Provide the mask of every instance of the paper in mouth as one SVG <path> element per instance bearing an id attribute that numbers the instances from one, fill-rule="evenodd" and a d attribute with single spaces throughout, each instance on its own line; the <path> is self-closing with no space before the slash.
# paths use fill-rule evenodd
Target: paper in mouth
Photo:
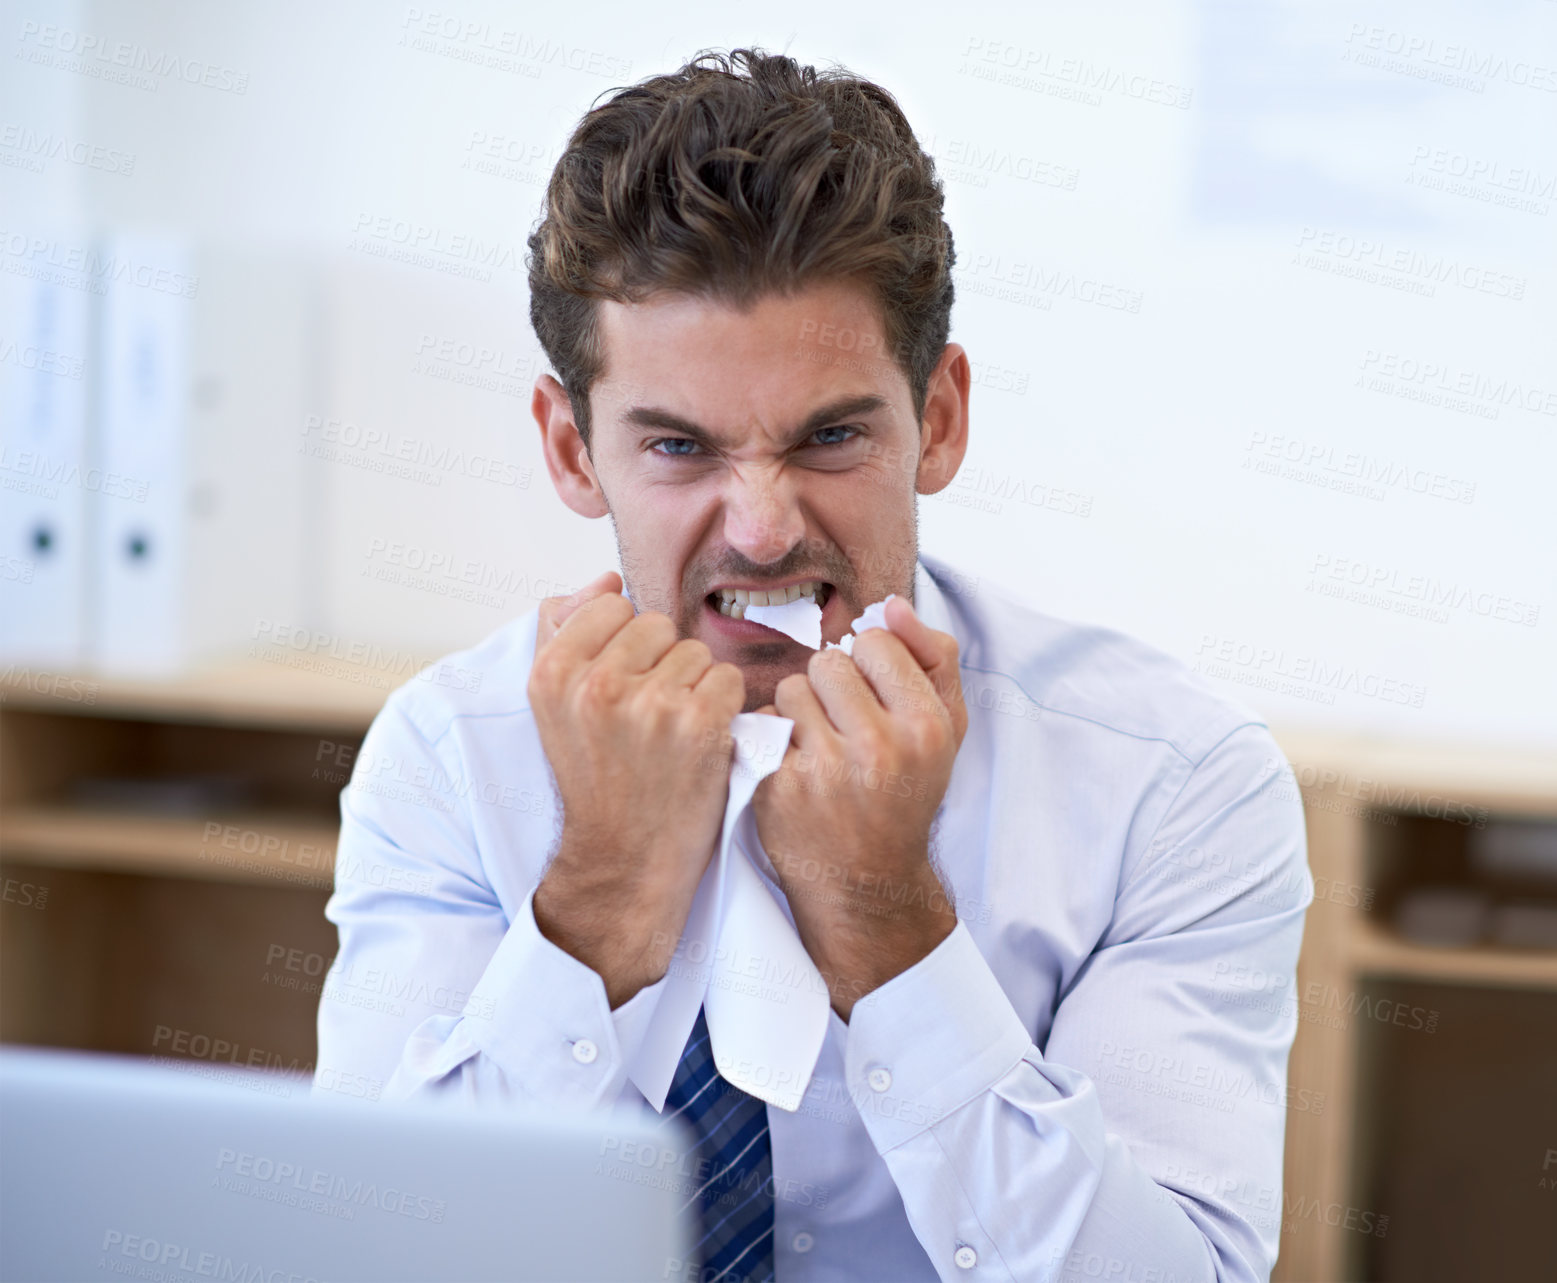
<path id="1" fill-rule="evenodd" d="M 802 597 L 778 606 L 746 606 L 743 618 L 773 629 L 812 649 L 824 649 L 821 637 L 821 608 L 811 599 Z M 886 628 L 885 605 L 897 594 L 890 594 L 885 598 L 868 606 L 851 624 L 852 631 L 844 635 L 839 643 L 826 643 L 825 649 L 838 648 L 851 655 L 856 635 L 870 627 Z"/>
<path id="2" fill-rule="evenodd" d="M 812 598 L 798 597 L 781 605 L 747 605 L 744 610 L 744 618 L 785 634 L 801 644 L 813 649 L 821 648 L 821 624 L 822 610 Z"/>

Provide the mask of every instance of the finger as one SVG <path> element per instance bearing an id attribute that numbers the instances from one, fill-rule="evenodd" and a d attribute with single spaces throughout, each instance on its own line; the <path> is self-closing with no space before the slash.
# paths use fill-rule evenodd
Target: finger
<path id="1" fill-rule="evenodd" d="M 609 593 L 620 594 L 622 586 L 620 576 L 614 571 L 606 571 L 572 594 L 546 598 L 540 603 L 537 633 L 537 648 L 546 645 L 556 634 L 559 629 L 576 611 L 579 607 L 599 596 Z"/>
<path id="2" fill-rule="evenodd" d="M 807 674 L 811 686 L 833 726 L 847 739 L 865 732 L 877 733 L 885 727 L 886 711 L 853 659 L 839 650 L 825 650 L 812 655 Z"/>
<path id="3" fill-rule="evenodd" d="M 906 598 L 896 596 L 887 602 L 884 611 L 891 634 L 899 638 L 908 649 L 922 669 L 927 670 L 942 658 L 936 639 L 947 636 L 932 629 L 922 621 Z"/>
<path id="4" fill-rule="evenodd" d="M 924 671 L 906 645 L 891 630 L 869 629 L 859 636 L 852 652 L 856 667 L 889 713 L 898 716 L 925 716 L 939 721 L 949 718 L 949 712 Z"/>
<path id="5" fill-rule="evenodd" d="M 677 642 L 677 631 L 674 622 L 662 612 L 644 611 L 631 620 L 606 643 L 598 657 L 601 663 L 613 666 L 625 673 L 640 675 L 650 672 Z"/>
<path id="6" fill-rule="evenodd" d="M 547 654 L 557 656 L 555 661 L 565 672 L 595 659 L 614 636 L 634 619 L 632 604 L 620 594 L 603 593 L 577 606 L 559 629 L 546 649 Z"/>
<path id="7" fill-rule="evenodd" d="M 780 681 L 775 692 L 775 704 L 769 707 L 779 716 L 790 718 L 794 724 L 779 770 L 772 773 L 759 783 L 759 788 L 771 797 L 773 790 L 797 787 L 807 792 L 818 792 L 819 764 L 834 759 L 834 755 L 841 751 L 836 728 L 832 725 L 805 674 L 795 674 Z M 783 858 L 768 850 L 777 867 L 783 865 Z"/>
<path id="8" fill-rule="evenodd" d="M 737 666 L 728 662 L 711 664 L 692 688 L 692 696 L 706 702 L 709 707 L 726 713 L 730 719 L 739 713 L 745 702 L 745 689 L 744 676 Z"/>
<path id="9" fill-rule="evenodd" d="M 815 736 L 845 738 L 871 726 L 885 714 L 853 661 L 841 651 L 824 651 L 813 656 L 804 674 L 805 684 L 786 676 L 774 692 L 779 712 L 795 718 L 797 741 L 804 731 L 808 747 L 825 748 Z M 799 717 L 788 711 L 796 707 Z"/>
<path id="10" fill-rule="evenodd" d="M 712 653 L 706 644 L 696 638 L 687 638 L 674 643 L 652 670 L 652 676 L 674 686 L 692 688 L 713 664 Z"/>
<path id="11" fill-rule="evenodd" d="M 917 615 L 908 601 L 900 597 L 887 603 L 885 613 L 893 635 L 901 640 L 932 684 L 938 697 L 949 712 L 957 729 L 959 741 L 967 726 L 967 713 L 961 688 L 959 645 L 951 634 L 930 628 Z"/>

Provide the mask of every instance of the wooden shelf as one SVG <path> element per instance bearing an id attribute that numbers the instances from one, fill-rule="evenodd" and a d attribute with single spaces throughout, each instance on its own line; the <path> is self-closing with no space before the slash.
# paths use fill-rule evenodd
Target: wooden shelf
<path id="1" fill-rule="evenodd" d="M 1371 921 L 1360 920 L 1351 925 L 1351 958 L 1358 973 L 1457 984 L 1557 990 L 1557 950 L 1519 950 L 1493 946 L 1458 948 L 1437 948 L 1408 942 Z"/>
<path id="2" fill-rule="evenodd" d="M 1318 792 L 1329 791 L 1376 810 L 1412 810 L 1402 799 L 1453 799 L 1506 815 L 1544 817 L 1557 816 L 1557 752 L 1549 748 L 1511 749 L 1506 746 L 1477 747 L 1460 744 L 1411 744 L 1360 736 L 1345 736 L 1274 727 L 1272 732 L 1297 773 L 1300 787 L 1314 787 L 1321 772 L 1335 773 Z"/>
<path id="3" fill-rule="evenodd" d="M 333 884 L 333 866 L 339 827 L 316 818 L 273 812 L 253 812 L 208 818 L 168 817 L 118 809 L 29 804 L 8 807 L 0 821 L 0 859 L 37 865 L 328 890 Z"/>
<path id="4" fill-rule="evenodd" d="M 1274 737 L 1292 764 L 1302 792 L 1310 866 L 1314 878 L 1358 896 L 1366 892 L 1387 901 L 1428 869 L 1467 860 L 1473 838 L 1465 824 L 1466 806 L 1485 812 L 1486 820 L 1557 818 L 1557 753 L 1549 747 L 1391 742 L 1372 737 L 1273 726 Z M 1387 1050 L 1396 1066 L 1422 1049 L 1387 1042 L 1418 1035 L 1372 1023 L 1349 1026 L 1302 1020 L 1289 1057 L 1289 1094 L 1316 1093 L 1325 1099 L 1324 1111 L 1294 1111 L 1288 1117 L 1284 1185 L 1290 1202 L 1391 1212 L 1400 1187 L 1389 1185 L 1389 1159 L 1379 1121 L 1389 1114 L 1374 1067 Z M 1557 952 L 1497 947 L 1439 949 L 1404 941 L 1354 900 L 1321 899 L 1307 910 L 1297 984 L 1320 994 L 1352 995 L 1376 978 L 1441 985 L 1443 1007 L 1454 1001 L 1470 1011 L 1504 1012 L 1512 1001 L 1547 1001 L 1557 989 Z M 1285 1219 L 1273 1283 L 1378 1276 L 1378 1242 L 1337 1224 Z M 1474 1061 L 1477 1049 L 1464 1040 L 1477 1022 L 1468 1016 L 1455 1035 L 1440 1034 L 1431 1051 Z M 1432 1128 L 1421 1113 L 1411 1121 L 1417 1135 Z M 1551 1043 L 1549 1033 L 1534 1028 L 1527 1036 Z M 1517 1115 L 1525 1102 L 1513 1097 L 1507 1105 Z M 1389 1247 L 1396 1252 L 1396 1226 L 1391 1224 Z"/>
<path id="5" fill-rule="evenodd" d="M 34 892 L 51 891 L 47 913 L 6 905 L 3 1030 L 14 1040 L 145 1053 L 159 1027 L 213 1031 L 306 1060 L 314 1054 L 317 1000 L 306 988 L 272 984 L 277 958 L 314 970 L 281 969 L 284 978 L 317 975 L 335 953 L 335 933 L 318 908 L 333 883 L 339 791 L 348 780 L 361 739 L 388 694 L 415 674 L 296 656 L 238 658 L 166 680 L 127 680 L 86 673 L 58 677 L 0 664 L 0 861 L 51 870 Z M 1536 1003 L 1557 992 L 1557 951 L 1429 948 L 1395 937 L 1379 919 L 1398 884 L 1419 870 L 1406 861 L 1466 856 L 1468 831 L 1437 825 L 1432 817 L 1482 807 L 1490 817 L 1557 817 L 1557 751 L 1422 744 L 1273 727 L 1301 787 L 1311 872 L 1332 887 L 1380 893 L 1381 908 L 1372 916 L 1343 897 L 1317 901 L 1306 916 L 1297 983 L 1344 996 L 1379 978 L 1456 986 L 1438 1005 Z M 1363 1201 L 1381 1161 L 1373 1151 L 1379 1088 L 1361 1070 L 1374 1038 L 1404 1031 L 1302 1020 L 1289 1059 L 1289 1098 L 1324 1100 L 1324 1109 L 1293 1109 L 1287 1120 L 1285 1184 L 1289 1205 L 1390 1211 L 1388 1203 Z M 1370 1242 L 1334 1222 L 1285 1217 L 1274 1283 L 1360 1277 Z M 93 794 L 80 781 L 187 780 L 202 775 L 244 777 L 249 789 L 199 814 L 179 815 L 64 801 Z"/>
<path id="6" fill-rule="evenodd" d="M 416 675 L 407 668 L 387 669 L 325 660 L 317 670 L 249 658 L 238 658 L 159 680 L 108 677 L 84 671 L 61 676 L 17 663 L 0 670 L 0 706 L 56 714 L 278 729 L 363 733 L 391 691 Z"/>

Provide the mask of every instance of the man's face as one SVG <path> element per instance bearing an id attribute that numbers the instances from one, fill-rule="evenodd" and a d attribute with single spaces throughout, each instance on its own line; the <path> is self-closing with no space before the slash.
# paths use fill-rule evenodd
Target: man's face
<path id="1" fill-rule="evenodd" d="M 879 310 L 869 294 L 849 282 L 813 286 L 788 297 L 765 296 L 746 312 L 684 295 L 661 294 L 639 305 L 600 304 L 606 370 L 591 392 L 591 446 L 583 467 L 592 470 L 614 523 L 626 588 L 638 609 L 662 611 L 675 621 L 681 636 L 702 639 L 718 661 L 731 661 L 745 672 L 748 711 L 770 703 L 780 678 L 805 669 L 812 650 L 771 629 L 721 613 L 719 602 L 733 592 L 821 583 L 823 638 L 836 643 L 866 605 L 894 592 L 911 599 L 917 550 L 916 491 L 922 440 L 906 376 L 889 358 Z"/>

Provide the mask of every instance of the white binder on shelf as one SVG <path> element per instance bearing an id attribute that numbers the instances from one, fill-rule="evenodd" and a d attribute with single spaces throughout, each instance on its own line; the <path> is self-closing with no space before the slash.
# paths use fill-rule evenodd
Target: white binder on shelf
<path id="1" fill-rule="evenodd" d="M 120 238 L 106 241 L 101 249 L 108 286 L 102 301 L 99 424 L 99 462 L 104 474 L 122 478 L 140 501 L 99 505 L 96 536 L 98 616 L 95 644 L 96 666 L 104 671 L 140 675 L 168 674 L 181 668 L 186 654 L 186 567 L 188 547 L 188 348 L 193 304 L 184 284 L 192 275 L 184 248 L 170 241 Z"/>
<path id="2" fill-rule="evenodd" d="M 111 278 L 103 302 L 98 440 L 101 466 L 146 495 L 145 503 L 101 502 L 96 543 L 98 618 L 93 647 L 94 667 L 106 675 L 167 676 L 246 652 L 264 624 L 298 620 L 305 564 L 300 427 L 312 406 L 314 307 L 309 274 L 300 258 L 276 251 L 185 246 L 171 240 L 120 236 L 105 242 L 103 253 Z"/>
<path id="3" fill-rule="evenodd" d="M 94 478 L 87 443 L 89 350 L 93 297 L 88 291 L 52 281 L 8 275 L 0 277 L 0 664 L 56 674 L 77 669 L 85 659 L 88 555 L 87 504 Z"/>

